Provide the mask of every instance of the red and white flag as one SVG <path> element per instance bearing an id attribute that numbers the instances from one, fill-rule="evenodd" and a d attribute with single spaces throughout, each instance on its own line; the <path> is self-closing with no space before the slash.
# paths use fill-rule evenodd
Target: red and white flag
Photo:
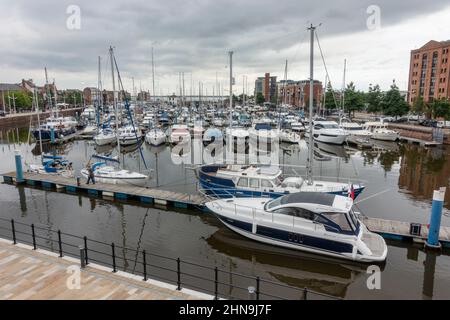
<path id="1" fill-rule="evenodd" d="M 348 193 L 348 197 L 352 199 L 353 201 L 355 198 L 355 191 L 352 183 L 350 186 L 349 184 Z"/>

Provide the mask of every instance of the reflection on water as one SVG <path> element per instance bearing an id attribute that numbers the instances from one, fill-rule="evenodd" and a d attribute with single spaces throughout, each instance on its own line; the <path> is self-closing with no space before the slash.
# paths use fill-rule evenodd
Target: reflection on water
<path id="1" fill-rule="evenodd" d="M 287 285 L 299 288 L 307 287 L 317 292 L 323 293 L 344 298 L 346 295 L 347 287 L 360 275 L 365 272 L 364 265 L 353 264 L 340 260 L 336 260 L 311 254 L 294 251 L 270 246 L 256 242 L 240 236 L 225 228 L 221 228 L 206 240 L 209 245 L 220 253 L 238 259 L 240 264 L 247 264 L 249 269 L 252 269 L 254 273 L 267 272 L 271 277 Z"/>
<path id="2" fill-rule="evenodd" d="M 450 153 L 448 148 L 430 148 L 426 149 L 413 145 L 404 145 L 401 149 L 402 158 L 399 181 L 400 188 L 408 190 L 411 194 L 411 197 L 415 199 L 432 199 L 433 191 L 438 189 L 444 186 L 448 186 L 450 177 L 450 161 L 448 161 Z M 445 207 L 450 210 L 450 192 L 446 192 Z"/>
<path id="3" fill-rule="evenodd" d="M 367 298 L 408 298 L 441 299 L 450 297 L 450 259 L 447 252 L 440 256 L 424 252 L 422 247 L 407 243 L 388 242 L 389 250 L 388 260 L 382 274 L 383 283 L 381 292 L 369 292 L 366 286 L 367 276 L 365 266 L 269 246 L 246 239 L 228 230 L 213 216 L 194 212 L 152 207 L 128 202 L 112 202 L 98 198 L 45 191 L 38 188 L 18 187 L 0 184 L 0 217 L 13 218 L 28 224 L 34 223 L 43 228 L 41 236 L 55 239 L 55 235 L 49 230 L 60 230 L 107 243 L 114 242 L 117 246 L 116 252 L 120 259 L 121 266 L 131 272 L 141 272 L 141 267 L 136 249 L 172 257 L 177 257 L 203 265 L 264 278 L 281 284 L 300 288 L 307 287 L 315 291 L 340 297 Z M 447 160 L 450 151 L 448 147 L 427 149 L 412 145 L 401 145 L 394 143 L 379 143 L 375 149 L 362 151 L 343 146 L 332 146 L 314 143 L 315 159 L 314 176 L 335 177 L 343 181 L 348 177 L 357 177 L 366 180 L 367 188 L 361 199 L 365 198 L 384 190 L 390 190 L 382 196 L 363 201 L 358 206 L 367 216 L 408 221 L 428 222 L 432 192 L 436 188 L 447 185 L 450 177 L 450 164 Z M 154 173 L 150 185 L 163 189 L 191 193 L 196 192 L 196 177 L 189 165 L 174 165 L 171 160 L 170 147 L 164 146 L 154 148 L 144 144 L 143 151 L 147 163 Z M 28 130 L 0 131 L 0 172 L 14 170 L 14 150 L 19 149 L 28 163 L 39 161 L 40 147 L 28 142 Z M 75 141 L 64 145 L 53 147 L 44 144 L 44 152 L 64 153 L 73 162 L 76 170 L 82 168 L 93 153 L 115 155 L 117 149 L 111 146 L 99 147 L 88 141 Z M 300 145 L 282 145 L 279 157 L 286 174 L 303 174 L 307 155 L 307 145 L 303 140 Z M 121 156 L 122 165 L 129 170 L 141 170 L 144 166 L 137 150 L 128 151 Z M 244 286 L 249 284 L 230 278 L 223 281 Z M 443 224 L 450 225 L 450 219 L 443 216 Z M 46 245 L 50 248 L 59 249 L 50 241 Z M 449 209 L 448 192 L 445 207 Z M 104 247 L 98 250 L 111 250 Z"/>

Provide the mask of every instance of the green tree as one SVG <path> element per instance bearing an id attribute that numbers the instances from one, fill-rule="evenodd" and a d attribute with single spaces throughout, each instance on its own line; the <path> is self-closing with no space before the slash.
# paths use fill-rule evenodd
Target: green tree
<path id="1" fill-rule="evenodd" d="M 436 118 L 443 118 L 447 121 L 450 117 L 450 104 L 448 100 L 446 99 L 438 99 L 440 100 L 435 100 L 430 104 L 433 117 Z"/>
<path id="2" fill-rule="evenodd" d="M 377 113 L 382 111 L 381 108 L 381 101 L 383 96 L 379 86 L 378 84 L 374 86 L 370 85 L 368 93 L 365 96 L 365 100 L 368 106 L 367 111 L 371 113 Z"/>
<path id="3" fill-rule="evenodd" d="M 421 97 L 416 97 L 413 102 L 412 109 L 412 111 L 416 114 L 421 114 L 425 112 L 426 106 L 424 102 L 424 101 L 423 97 L 419 96 Z"/>
<path id="4" fill-rule="evenodd" d="M 336 103 L 338 102 L 335 99 L 336 95 L 333 89 L 332 88 L 331 83 L 328 83 L 327 86 L 325 94 L 325 108 L 330 110 L 332 109 L 336 109 L 337 107 Z"/>
<path id="5" fill-rule="evenodd" d="M 263 104 L 265 102 L 265 98 L 263 94 L 262 93 L 258 93 L 256 97 L 256 104 Z"/>
<path id="6" fill-rule="evenodd" d="M 16 111 L 17 110 L 30 110 L 32 107 L 32 96 L 29 94 L 23 91 L 17 91 L 10 95 L 12 98 L 14 95 Z M 11 100 L 11 105 L 13 105 L 13 103 Z"/>
<path id="7" fill-rule="evenodd" d="M 361 92 L 356 90 L 355 86 L 353 82 L 350 82 L 345 90 L 344 109 L 348 114 L 350 118 L 352 113 L 352 112 L 359 111 L 363 109 L 365 105 L 364 104 L 364 94 Z"/>
<path id="8" fill-rule="evenodd" d="M 381 107 L 384 114 L 390 116 L 402 116 L 408 113 L 409 109 L 409 106 L 404 97 L 400 93 L 398 88 L 395 83 L 393 83 L 390 90 L 383 96 L 381 103 Z"/>

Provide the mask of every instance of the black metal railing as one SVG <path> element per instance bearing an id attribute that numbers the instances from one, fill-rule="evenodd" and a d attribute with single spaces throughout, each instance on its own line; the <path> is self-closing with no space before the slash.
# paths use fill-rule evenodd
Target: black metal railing
<path id="1" fill-rule="evenodd" d="M 114 243 L 107 243 L 63 232 L 59 230 L 56 231 L 47 226 L 38 226 L 34 224 L 29 225 L 18 221 L 0 218 L 0 237 L 11 239 L 14 244 L 21 243 L 31 245 L 34 250 L 43 249 L 59 253 L 59 257 L 69 256 L 79 258 L 82 267 L 90 263 L 94 263 L 112 268 L 113 273 L 119 270 L 142 276 L 144 281 L 152 279 L 175 285 L 177 290 L 188 289 L 194 290 L 211 295 L 216 299 L 224 298 L 229 299 L 267 299 L 272 300 L 305 299 L 340 299 L 340 298 L 308 289 L 295 287 L 254 276 L 237 273 L 184 260 L 139 250 L 123 247 Z"/>

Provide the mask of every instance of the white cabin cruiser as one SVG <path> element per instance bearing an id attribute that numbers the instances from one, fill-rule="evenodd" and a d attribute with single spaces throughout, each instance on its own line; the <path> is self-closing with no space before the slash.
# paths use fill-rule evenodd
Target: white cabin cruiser
<path id="1" fill-rule="evenodd" d="M 173 144 L 177 144 L 182 142 L 186 142 L 190 141 L 191 138 L 190 131 L 187 125 L 184 125 L 176 124 L 172 126 L 171 132 L 169 138 L 169 143 Z"/>
<path id="2" fill-rule="evenodd" d="M 146 134 L 145 139 L 145 140 L 149 145 L 157 147 L 158 146 L 165 144 L 167 138 L 165 132 L 162 130 L 158 128 L 154 128 L 156 129 L 152 129 Z"/>
<path id="3" fill-rule="evenodd" d="M 126 146 L 140 143 L 142 138 L 142 134 L 140 130 L 137 128 L 130 125 L 129 125 L 119 129 L 118 138 L 120 145 Z"/>
<path id="4" fill-rule="evenodd" d="M 100 131 L 100 133 L 95 136 L 94 137 L 94 142 L 97 144 L 95 145 L 102 146 L 112 144 L 116 142 L 117 138 L 115 132 L 110 128 L 105 128 Z"/>
<path id="5" fill-rule="evenodd" d="M 98 126 L 94 124 L 89 124 L 80 132 L 80 136 L 84 138 L 91 138 L 95 136 L 98 132 Z"/>
<path id="6" fill-rule="evenodd" d="M 387 124 L 380 122 L 367 122 L 364 124 L 364 128 L 372 133 L 372 134 L 371 138 L 375 140 L 388 141 L 394 142 L 398 140 L 399 138 L 399 133 L 396 131 L 388 129 Z"/>
<path id="7" fill-rule="evenodd" d="M 257 150 L 265 150 L 270 151 L 270 147 L 274 144 L 279 143 L 280 135 L 280 130 L 276 129 L 273 129 L 271 124 L 267 122 L 259 122 L 261 123 L 256 123 L 254 127 L 248 130 L 250 138 L 250 143 L 255 146 Z"/>
<path id="8" fill-rule="evenodd" d="M 363 126 L 357 123 L 353 122 L 342 122 L 340 126 L 349 136 L 353 136 L 360 137 L 369 138 L 372 136 L 371 132 L 363 128 Z"/>
<path id="9" fill-rule="evenodd" d="M 301 133 L 305 132 L 305 127 L 302 122 L 298 122 L 299 121 L 295 122 L 292 122 L 291 125 L 291 130 L 298 133 Z"/>
<path id="10" fill-rule="evenodd" d="M 279 133 L 280 140 L 281 142 L 290 143 L 299 143 L 301 140 L 301 138 L 299 134 L 292 130 L 282 129 Z"/>
<path id="11" fill-rule="evenodd" d="M 339 195 L 349 195 L 349 190 L 353 189 L 355 199 L 365 188 L 362 184 L 356 184 L 328 181 L 313 180 L 311 185 L 301 177 L 297 176 L 291 177 L 284 177 L 280 168 L 275 166 L 271 167 L 262 167 L 243 165 L 230 165 L 226 166 L 210 165 L 206 165 L 199 168 L 199 179 L 200 185 L 205 192 L 216 197 L 228 198 L 231 197 L 270 197 L 275 198 L 289 193 L 306 192 L 316 192 L 329 193 Z"/>
<path id="12" fill-rule="evenodd" d="M 346 197 L 321 193 L 295 193 L 274 199 L 254 198 L 238 198 L 217 200 L 206 203 L 207 208 L 213 212 L 222 223 L 235 232 L 253 240 L 277 246 L 361 262 L 368 262 L 373 263 L 385 261 L 387 256 L 387 245 L 381 236 L 371 232 L 367 228 L 359 218 L 359 214 L 354 212 L 352 199 Z"/>
<path id="13" fill-rule="evenodd" d="M 313 121 L 313 136 L 314 140 L 321 142 L 333 144 L 341 145 L 345 142 L 348 135 L 343 129 L 341 129 L 337 123 L 333 121 Z M 307 130 L 305 134 L 306 137 L 309 137 L 309 130 Z"/>
<path id="14" fill-rule="evenodd" d="M 249 132 L 246 128 L 240 127 L 230 127 L 232 128 L 227 128 L 225 131 L 225 136 L 226 140 L 225 141 L 228 147 L 235 153 L 245 153 L 248 151 L 249 147 Z"/>

